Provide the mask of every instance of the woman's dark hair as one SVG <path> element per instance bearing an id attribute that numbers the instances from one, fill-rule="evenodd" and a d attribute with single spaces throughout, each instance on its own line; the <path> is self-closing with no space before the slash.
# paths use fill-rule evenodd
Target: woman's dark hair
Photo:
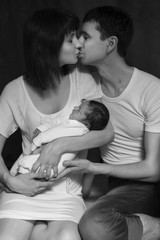
<path id="1" fill-rule="evenodd" d="M 89 101 L 88 105 L 90 112 L 86 114 L 86 119 L 89 124 L 89 130 L 100 130 L 104 129 L 107 125 L 109 120 L 109 112 L 107 108 L 103 103 L 92 100 L 90 101 Z"/>
<path id="2" fill-rule="evenodd" d="M 61 47 L 66 36 L 72 32 L 78 29 L 79 25 L 79 19 L 75 16 L 71 14 L 57 10 L 57 9 L 50 8 L 37 11 L 29 18 L 24 27 L 23 38 L 24 53 L 26 70 L 25 76 L 25 80 L 31 85 L 42 90 L 45 90 L 51 87 L 55 87 L 56 81 L 60 81 L 60 77 L 63 72 L 63 68 L 59 66 L 59 55 Z"/>
<path id="3" fill-rule="evenodd" d="M 104 40 L 109 37 L 112 36 L 116 36 L 118 39 L 117 50 L 119 54 L 121 57 L 125 57 L 126 53 L 127 53 L 127 49 L 130 43 L 133 36 L 134 30 L 132 18 L 130 17 L 128 13 L 117 7 L 109 6 L 102 6 L 100 7 L 94 8 L 87 12 L 84 18 L 83 22 L 93 22 L 97 23 L 97 29 L 100 33 L 101 35 L 101 39 Z"/>

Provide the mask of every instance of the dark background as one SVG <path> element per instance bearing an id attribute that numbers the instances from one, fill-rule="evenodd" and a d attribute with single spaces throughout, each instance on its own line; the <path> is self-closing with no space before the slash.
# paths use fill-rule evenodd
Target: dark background
<path id="1" fill-rule="evenodd" d="M 126 59 L 129 64 L 155 75 L 160 78 L 160 4 L 160 0 L 0 0 L 0 93 L 8 82 L 24 73 L 24 64 L 21 33 L 23 24 L 27 17 L 37 10 L 48 7 L 56 7 L 71 11 L 75 13 L 82 20 L 85 12 L 94 7 L 104 5 L 109 5 L 118 6 L 130 13 L 134 21 L 135 31 L 134 37 L 128 51 L 128 54 Z M 9 168 L 21 150 L 18 143 L 20 139 L 19 134 L 16 133 L 8 140 L 4 150 L 4 155 L 7 160 Z"/>

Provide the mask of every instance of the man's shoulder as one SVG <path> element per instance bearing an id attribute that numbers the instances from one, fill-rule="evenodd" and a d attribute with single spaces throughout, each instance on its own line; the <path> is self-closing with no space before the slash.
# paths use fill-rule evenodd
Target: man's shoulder
<path id="1" fill-rule="evenodd" d="M 144 82 L 149 81 L 151 84 L 153 80 L 154 83 L 157 82 L 157 84 L 160 84 L 160 79 L 154 75 L 145 71 L 141 70 L 137 68 L 135 68 L 135 72 L 138 79 L 139 77 L 141 80 L 142 81 L 146 81 Z"/>

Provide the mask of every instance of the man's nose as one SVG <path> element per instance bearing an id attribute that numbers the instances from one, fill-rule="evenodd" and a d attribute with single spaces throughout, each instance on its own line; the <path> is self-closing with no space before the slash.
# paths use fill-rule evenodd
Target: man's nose
<path id="1" fill-rule="evenodd" d="M 75 43 L 75 47 L 78 49 L 81 49 L 82 45 L 77 38 L 74 39 Z"/>
<path id="2" fill-rule="evenodd" d="M 81 45 L 82 47 L 84 43 L 84 39 L 82 35 L 81 35 L 78 40 L 79 40 L 79 42 Z"/>

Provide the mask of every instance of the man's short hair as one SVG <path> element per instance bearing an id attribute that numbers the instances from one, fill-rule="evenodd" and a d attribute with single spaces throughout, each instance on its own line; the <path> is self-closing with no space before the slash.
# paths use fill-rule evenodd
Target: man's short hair
<path id="1" fill-rule="evenodd" d="M 101 7 L 94 8 L 87 12 L 84 18 L 83 23 L 88 22 L 93 22 L 97 23 L 97 29 L 100 33 L 101 35 L 101 39 L 104 40 L 109 37 L 112 36 L 116 36 L 118 40 L 117 49 L 118 54 L 122 57 L 125 57 L 129 45 L 133 36 L 134 30 L 132 18 L 130 17 L 128 13 L 117 7 L 109 6 L 99 6 Z"/>

